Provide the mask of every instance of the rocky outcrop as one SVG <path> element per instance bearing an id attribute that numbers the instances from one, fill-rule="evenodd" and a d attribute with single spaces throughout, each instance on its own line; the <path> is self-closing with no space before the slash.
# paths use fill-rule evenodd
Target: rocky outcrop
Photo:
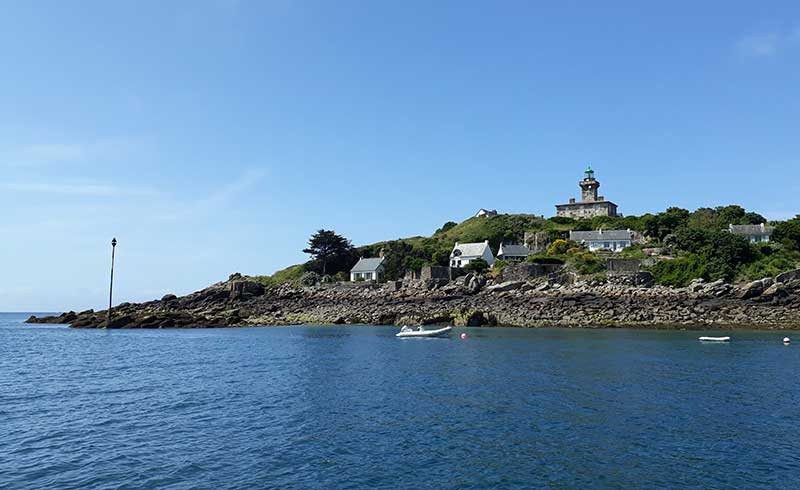
<path id="1" fill-rule="evenodd" d="M 483 275 L 469 274 L 444 284 L 434 280 L 362 285 L 356 284 L 265 287 L 249 278 L 240 275 L 184 297 L 166 296 L 160 300 L 137 304 L 122 304 L 113 308 L 110 322 L 105 311 L 69 312 L 56 317 L 30 318 L 30 323 L 68 323 L 77 328 L 191 328 L 295 324 L 300 323 L 361 324 L 428 324 L 590 327 L 697 328 L 800 328 L 800 281 L 779 282 L 760 280 L 737 288 L 719 281 L 713 282 L 695 281 L 685 288 L 649 287 L 598 280 L 583 281 L 575 276 L 540 277 L 532 281 L 510 281 L 494 284 Z"/>

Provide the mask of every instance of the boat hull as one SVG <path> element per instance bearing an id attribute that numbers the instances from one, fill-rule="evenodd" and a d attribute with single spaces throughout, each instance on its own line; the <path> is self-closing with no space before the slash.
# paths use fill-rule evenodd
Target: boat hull
<path id="1" fill-rule="evenodd" d="M 453 327 L 445 327 L 440 329 L 434 330 L 415 330 L 404 332 L 402 331 L 396 334 L 396 337 L 401 338 L 419 338 L 442 337 L 449 336 L 449 335 Z"/>
<path id="2" fill-rule="evenodd" d="M 727 337 L 699 337 L 698 341 L 705 342 L 728 342 L 730 341 L 730 337 L 725 336 Z"/>

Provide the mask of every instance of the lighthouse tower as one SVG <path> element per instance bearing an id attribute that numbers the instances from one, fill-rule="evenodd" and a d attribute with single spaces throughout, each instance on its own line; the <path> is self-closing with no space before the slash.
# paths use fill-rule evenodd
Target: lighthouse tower
<path id="1" fill-rule="evenodd" d="M 590 166 L 586 167 L 584 179 L 578 183 L 582 190 L 582 202 L 594 202 L 598 201 L 598 190 L 601 184 L 594 178 L 594 172 Z"/>
<path id="2" fill-rule="evenodd" d="M 570 198 L 567 204 L 556 204 L 557 216 L 578 219 L 584 219 L 599 216 L 610 216 L 614 217 L 621 216 L 617 211 L 618 208 L 616 204 L 610 201 L 606 201 L 604 197 L 597 194 L 601 183 L 594 177 L 594 170 L 588 165 L 584 173 L 584 177 L 579 183 L 582 192 L 580 202 L 576 202 L 575 198 Z"/>

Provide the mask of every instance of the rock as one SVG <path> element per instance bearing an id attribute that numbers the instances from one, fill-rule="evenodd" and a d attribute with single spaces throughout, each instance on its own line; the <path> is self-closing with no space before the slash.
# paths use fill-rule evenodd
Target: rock
<path id="1" fill-rule="evenodd" d="M 780 274 L 775 278 L 775 282 L 782 283 L 787 283 L 791 282 L 800 281 L 800 269 L 797 269 Z"/>
<path id="2" fill-rule="evenodd" d="M 486 289 L 487 291 L 492 292 L 499 292 L 510 291 L 522 288 L 525 284 L 525 281 L 508 281 L 500 284 L 489 286 Z"/>
<path id="3" fill-rule="evenodd" d="M 177 297 L 175 294 L 171 294 L 171 293 L 163 296 L 161 299 L 162 302 L 168 302 L 173 301 L 177 299 Z"/>
<path id="4" fill-rule="evenodd" d="M 740 289 L 737 295 L 738 299 L 748 299 L 753 298 L 759 296 L 763 293 L 766 288 L 763 280 L 757 280 L 747 284 Z"/>
<path id="5" fill-rule="evenodd" d="M 24 323 L 52 324 L 69 324 L 78 318 L 78 316 L 74 311 L 70 311 L 57 316 L 43 317 L 36 317 L 35 315 L 31 315 Z"/>
<path id="6" fill-rule="evenodd" d="M 701 278 L 697 278 L 697 279 L 692 280 L 687 287 L 687 289 L 691 292 L 699 292 L 703 290 L 705 286 L 705 280 Z"/>
<path id="7" fill-rule="evenodd" d="M 112 317 L 110 322 L 104 322 L 102 326 L 106 328 L 113 329 L 117 329 L 126 327 L 134 321 L 134 318 L 130 315 L 123 315 L 116 317 Z"/>
<path id="8" fill-rule="evenodd" d="M 486 283 L 485 277 L 477 275 L 472 275 L 466 283 L 467 290 L 469 293 L 474 294 L 480 291 Z"/>
<path id="9" fill-rule="evenodd" d="M 761 297 L 767 299 L 771 299 L 775 297 L 780 298 L 786 298 L 789 294 L 786 288 L 783 283 L 778 282 L 768 287 L 761 295 Z"/>
<path id="10" fill-rule="evenodd" d="M 229 299 L 232 301 L 246 299 L 256 296 L 260 296 L 264 294 L 264 288 L 261 284 L 254 281 L 242 280 L 231 282 L 229 288 Z"/>

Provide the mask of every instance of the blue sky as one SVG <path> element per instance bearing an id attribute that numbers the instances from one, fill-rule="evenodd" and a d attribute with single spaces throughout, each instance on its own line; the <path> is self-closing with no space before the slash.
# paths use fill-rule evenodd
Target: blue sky
<path id="1" fill-rule="evenodd" d="M 358 244 L 413 235 L 427 235 L 448 220 L 462 221 L 481 207 L 552 216 L 555 204 L 578 194 L 577 182 L 587 161 L 595 167 L 604 194 L 626 214 L 652 213 L 673 205 L 691 208 L 737 203 L 776 219 L 800 213 L 800 8 L 800 2 L 551 2 L 201 1 L 179 2 L 4 2 L 0 25 L 0 262 L 0 311 L 100 308 L 106 300 L 111 236 L 119 238 L 115 301 L 138 301 L 193 291 L 234 273 L 265 274 L 305 259 L 301 251 L 313 230 L 332 227 Z"/>

